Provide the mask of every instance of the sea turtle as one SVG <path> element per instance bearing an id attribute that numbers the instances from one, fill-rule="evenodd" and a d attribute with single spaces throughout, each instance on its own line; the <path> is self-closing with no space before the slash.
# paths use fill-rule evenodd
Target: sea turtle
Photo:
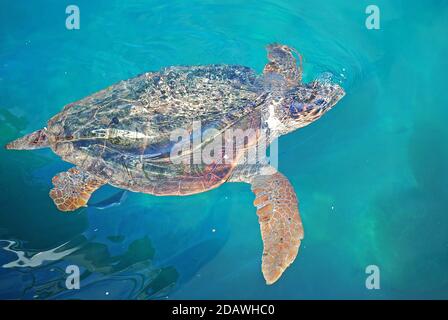
<path id="1" fill-rule="evenodd" d="M 297 51 L 285 45 L 272 44 L 267 47 L 269 61 L 260 76 L 248 67 L 233 65 L 179 66 L 165 68 L 158 72 L 149 72 L 116 84 L 76 102 L 66 105 L 61 112 L 50 119 L 46 127 L 9 143 L 5 148 L 19 150 L 49 147 L 64 160 L 76 166 L 65 172 L 59 173 L 52 180 L 54 187 L 49 194 L 60 211 L 72 211 L 86 205 L 92 193 L 106 183 L 119 188 L 160 196 L 196 194 L 213 189 L 226 182 L 248 182 L 254 194 L 264 247 L 262 259 L 262 271 L 267 284 L 273 284 L 295 259 L 303 236 L 303 227 L 299 214 L 296 194 L 288 179 L 267 162 L 259 160 L 249 163 L 248 152 L 263 141 L 270 143 L 280 136 L 291 132 L 316 120 L 333 107 L 345 94 L 340 86 L 330 81 L 316 80 L 306 84 L 302 82 L 302 59 Z M 212 161 L 204 161 L 203 154 L 213 155 Z M 234 135 L 226 135 L 230 130 Z"/>

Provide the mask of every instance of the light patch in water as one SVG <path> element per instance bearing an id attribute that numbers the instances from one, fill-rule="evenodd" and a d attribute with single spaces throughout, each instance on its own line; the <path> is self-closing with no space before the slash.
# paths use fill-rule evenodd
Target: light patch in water
<path id="1" fill-rule="evenodd" d="M 45 251 L 40 252 L 36 254 L 29 258 L 26 256 L 24 251 L 16 251 L 10 248 L 16 243 L 13 241 L 5 240 L 1 240 L 8 243 L 8 245 L 2 249 L 13 253 L 17 255 L 17 260 L 8 263 L 1 266 L 4 268 L 29 267 L 37 267 L 41 265 L 47 261 L 56 261 L 61 259 L 79 249 L 79 247 L 72 248 L 59 252 L 55 252 L 59 249 L 67 244 L 68 242 L 61 245 L 53 249 Z"/>

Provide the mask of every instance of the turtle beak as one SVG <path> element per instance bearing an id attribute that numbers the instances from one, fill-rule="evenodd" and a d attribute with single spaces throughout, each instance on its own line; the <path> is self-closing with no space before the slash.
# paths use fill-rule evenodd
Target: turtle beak
<path id="1" fill-rule="evenodd" d="M 332 88 L 330 91 L 330 100 L 328 103 L 329 108 L 331 108 L 335 106 L 339 101 L 340 100 L 345 96 L 345 92 L 343 88 L 337 84 L 331 84 Z"/>
<path id="2" fill-rule="evenodd" d="M 337 84 L 326 82 L 316 82 L 312 84 L 316 88 L 315 96 L 310 104 L 313 109 L 317 109 L 322 114 L 331 109 L 336 105 L 338 101 L 344 97 L 345 93 L 343 88 Z"/>

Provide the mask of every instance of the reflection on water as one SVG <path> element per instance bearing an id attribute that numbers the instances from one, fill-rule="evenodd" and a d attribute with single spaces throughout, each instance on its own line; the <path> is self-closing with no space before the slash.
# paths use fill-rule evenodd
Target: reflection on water
<path id="1" fill-rule="evenodd" d="M 51 249 L 40 251 L 26 249 L 26 243 L 16 240 L 0 240 L 3 249 L 0 253 L 0 261 L 3 265 L 0 271 L 0 282 L 3 288 L 11 281 L 11 287 L 7 290 L 2 290 L 0 297 L 36 299 L 158 299 L 167 297 L 179 286 L 191 280 L 220 250 L 227 238 L 225 223 L 219 222 L 221 229 L 219 234 L 212 231 L 217 224 L 217 217 L 212 214 L 203 218 L 192 229 L 175 233 L 181 243 L 163 255 L 159 255 L 148 234 L 129 234 L 125 232 L 121 234 L 109 234 L 114 230 L 111 226 L 125 224 L 125 229 L 133 229 L 143 221 L 124 222 L 130 215 L 121 216 L 119 212 L 114 213 L 109 209 L 88 209 L 86 213 L 90 213 L 94 220 L 89 228 L 69 241 Z M 68 265 L 77 265 L 81 271 L 81 290 L 68 290 L 65 283 L 67 276 L 65 270 Z M 117 198 L 116 190 L 110 190 L 114 193 L 101 202 L 105 203 Z M 28 280 L 16 282 L 20 278 Z"/>
<path id="2" fill-rule="evenodd" d="M 23 251 L 11 249 L 13 248 L 13 246 L 17 247 L 17 244 L 13 241 L 3 240 L 8 243 L 3 249 L 6 251 L 14 253 L 17 255 L 17 260 L 12 261 L 3 265 L 4 268 L 27 267 L 36 267 L 41 265 L 47 261 L 56 261 L 61 259 L 68 255 L 77 250 L 77 248 L 72 248 L 68 250 L 64 250 L 60 251 L 61 247 L 66 247 L 67 243 L 53 249 L 36 253 L 29 258 L 25 255 L 27 254 Z"/>

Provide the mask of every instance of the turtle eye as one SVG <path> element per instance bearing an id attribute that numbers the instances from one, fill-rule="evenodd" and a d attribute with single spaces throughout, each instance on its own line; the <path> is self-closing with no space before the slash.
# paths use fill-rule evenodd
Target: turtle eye
<path id="1" fill-rule="evenodd" d="M 290 111 L 291 116 L 296 117 L 304 110 L 304 104 L 296 101 L 292 102 L 289 108 L 289 113 Z"/>
<path id="2" fill-rule="evenodd" d="M 119 119 L 117 117 L 113 117 L 111 120 L 111 124 L 113 124 L 118 125 L 119 123 Z"/>
<path id="3" fill-rule="evenodd" d="M 319 99 L 315 101 L 315 105 L 320 106 L 326 105 L 325 104 L 325 100 L 323 99 Z"/>

